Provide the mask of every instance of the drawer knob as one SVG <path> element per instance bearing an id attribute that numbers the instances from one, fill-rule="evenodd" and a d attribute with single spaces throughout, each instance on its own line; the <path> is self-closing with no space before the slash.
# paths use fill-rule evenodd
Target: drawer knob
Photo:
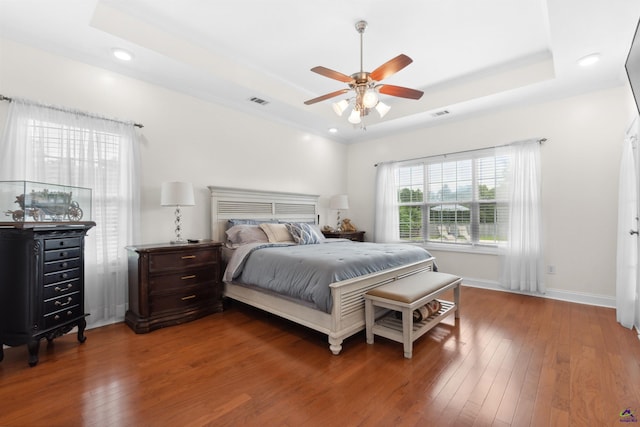
<path id="1" fill-rule="evenodd" d="M 66 268 L 68 265 L 68 263 L 67 262 L 63 262 L 61 265 L 62 268 Z"/>
<path id="2" fill-rule="evenodd" d="M 183 256 L 180 258 L 185 259 L 194 259 L 197 257 L 194 255 L 185 255 L 187 256 Z"/>
<path id="3" fill-rule="evenodd" d="M 64 257 L 67 256 L 67 252 L 61 252 L 60 255 L 60 257 Z"/>
<path id="4" fill-rule="evenodd" d="M 182 276 L 181 279 L 184 280 L 193 279 L 197 277 L 196 275 L 188 275 L 186 276 Z"/>
<path id="5" fill-rule="evenodd" d="M 191 295 L 183 297 L 180 299 L 183 301 L 189 300 L 197 297 L 195 296 L 197 295 Z"/>
<path id="6" fill-rule="evenodd" d="M 68 284 L 67 284 L 66 288 L 61 288 L 58 286 L 57 286 L 53 289 L 58 292 L 63 291 L 69 289 L 71 289 L 73 286 L 74 285 L 70 283 Z"/>

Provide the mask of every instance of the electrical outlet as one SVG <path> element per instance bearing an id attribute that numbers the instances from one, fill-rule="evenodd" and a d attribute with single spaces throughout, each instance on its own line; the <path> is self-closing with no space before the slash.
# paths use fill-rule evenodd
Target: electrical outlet
<path id="1" fill-rule="evenodd" d="M 555 274 L 556 272 L 556 266 L 554 265 L 547 265 L 547 274 Z"/>

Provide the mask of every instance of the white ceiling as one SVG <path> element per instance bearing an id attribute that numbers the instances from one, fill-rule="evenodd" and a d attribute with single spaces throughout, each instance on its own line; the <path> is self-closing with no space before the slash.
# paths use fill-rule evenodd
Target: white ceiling
<path id="1" fill-rule="evenodd" d="M 354 0 L 240 0 L 226 1 L 188 0 L 0 0 L 0 36 L 210 101 L 255 114 L 343 142 L 350 142 L 469 116 L 482 110 L 536 102 L 619 85 L 625 82 L 624 64 L 640 13 L 638 0 Z M 359 36 L 353 25 L 362 18 L 369 24 L 364 36 L 364 70 L 371 71 L 402 52 L 415 62 L 383 82 L 425 91 L 420 101 L 380 96 L 392 109 L 382 121 L 373 113 L 366 117 L 366 131 L 354 127 L 333 112 L 330 100 L 308 106 L 303 101 L 347 87 L 342 83 L 309 71 L 318 64 L 348 75 L 360 70 Z M 578 66 L 575 60 L 597 51 L 603 58 L 596 66 L 587 69 Z M 134 61 L 123 63 L 110 56 L 113 47 L 125 48 L 135 55 Z M 269 102 L 260 106 L 247 100 L 254 96 Z M 435 118 L 432 113 L 446 109 L 449 114 Z M 332 126 L 338 128 L 338 134 L 327 133 Z"/>

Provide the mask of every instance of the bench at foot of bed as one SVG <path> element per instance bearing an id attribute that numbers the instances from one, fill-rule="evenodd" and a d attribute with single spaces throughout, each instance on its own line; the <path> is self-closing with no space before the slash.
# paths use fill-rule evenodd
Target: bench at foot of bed
<path id="1" fill-rule="evenodd" d="M 404 358 L 411 358 L 413 342 L 427 332 L 447 316 L 455 313 L 455 318 L 459 318 L 460 290 L 461 278 L 447 273 L 431 272 L 425 272 L 369 290 L 365 295 L 365 307 L 366 339 L 368 344 L 373 344 L 375 334 L 404 344 Z M 422 307 L 450 289 L 454 290 L 454 302 L 438 300 L 440 309 L 419 322 L 414 322 L 413 311 Z M 377 320 L 375 318 L 375 307 L 380 307 L 392 310 L 392 312 Z M 395 311 L 402 313 L 402 318 L 398 319 L 395 315 Z"/>

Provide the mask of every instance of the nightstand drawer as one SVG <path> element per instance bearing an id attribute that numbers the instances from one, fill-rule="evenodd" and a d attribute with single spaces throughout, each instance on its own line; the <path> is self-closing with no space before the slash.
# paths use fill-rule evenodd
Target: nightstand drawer
<path id="1" fill-rule="evenodd" d="M 149 291 L 150 295 L 169 290 L 183 288 L 187 286 L 193 286 L 205 282 L 210 282 L 215 280 L 217 275 L 218 269 L 216 265 L 195 269 L 194 268 L 171 274 L 153 275 L 149 277 Z"/>
<path id="2" fill-rule="evenodd" d="M 218 251 L 206 250 L 186 250 L 174 253 L 158 254 L 149 254 L 149 272 L 156 272 L 187 268 L 200 265 L 215 264 L 218 262 Z"/>
<path id="3" fill-rule="evenodd" d="M 45 315 L 44 320 L 44 329 L 55 327 L 75 318 L 83 316 L 84 314 L 80 305 L 76 305 L 74 306 L 64 307 L 62 310 L 55 312 L 50 313 Z"/>
<path id="4" fill-rule="evenodd" d="M 75 306 L 80 304 L 80 298 L 82 297 L 81 292 L 77 291 L 71 293 L 47 300 L 44 301 L 44 310 L 45 316 L 55 312 Z"/>
<path id="5" fill-rule="evenodd" d="M 186 292 L 177 294 L 161 295 L 151 296 L 150 301 L 151 309 L 155 312 L 161 312 L 169 310 L 182 310 L 191 306 L 195 306 L 205 302 L 210 302 L 214 296 L 214 289 L 213 284 L 207 288 L 198 288 L 193 290 L 193 292 Z"/>
<path id="6" fill-rule="evenodd" d="M 50 239 L 45 240 L 44 245 L 44 250 L 60 249 L 72 247 L 81 247 L 82 238 L 78 237 L 72 237 L 74 238 Z"/>
<path id="7" fill-rule="evenodd" d="M 72 279 L 80 277 L 80 270 L 78 267 L 73 269 L 53 272 L 44 275 L 44 284 L 46 285 L 54 283 L 61 282 Z"/>
<path id="8" fill-rule="evenodd" d="M 78 246 L 74 248 L 63 249 L 57 250 L 49 250 L 44 252 L 44 261 L 46 262 L 65 259 L 74 258 L 79 258 L 81 254 L 81 250 Z"/>
<path id="9" fill-rule="evenodd" d="M 44 263 L 44 273 L 48 273 L 63 270 L 71 269 L 80 267 L 81 263 L 81 258 L 72 258 L 70 259 L 58 260 L 51 262 Z"/>
<path id="10" fill-rule="evenodd" d="M 67 282 L 57 283 L 51 285 L 45 286 L 44 291 L 44 299 L 46 300 L 64 295 L 68 293 L 79 291 L 82 289 L 82 282 L 79 277 L 71 280 Z"/>

